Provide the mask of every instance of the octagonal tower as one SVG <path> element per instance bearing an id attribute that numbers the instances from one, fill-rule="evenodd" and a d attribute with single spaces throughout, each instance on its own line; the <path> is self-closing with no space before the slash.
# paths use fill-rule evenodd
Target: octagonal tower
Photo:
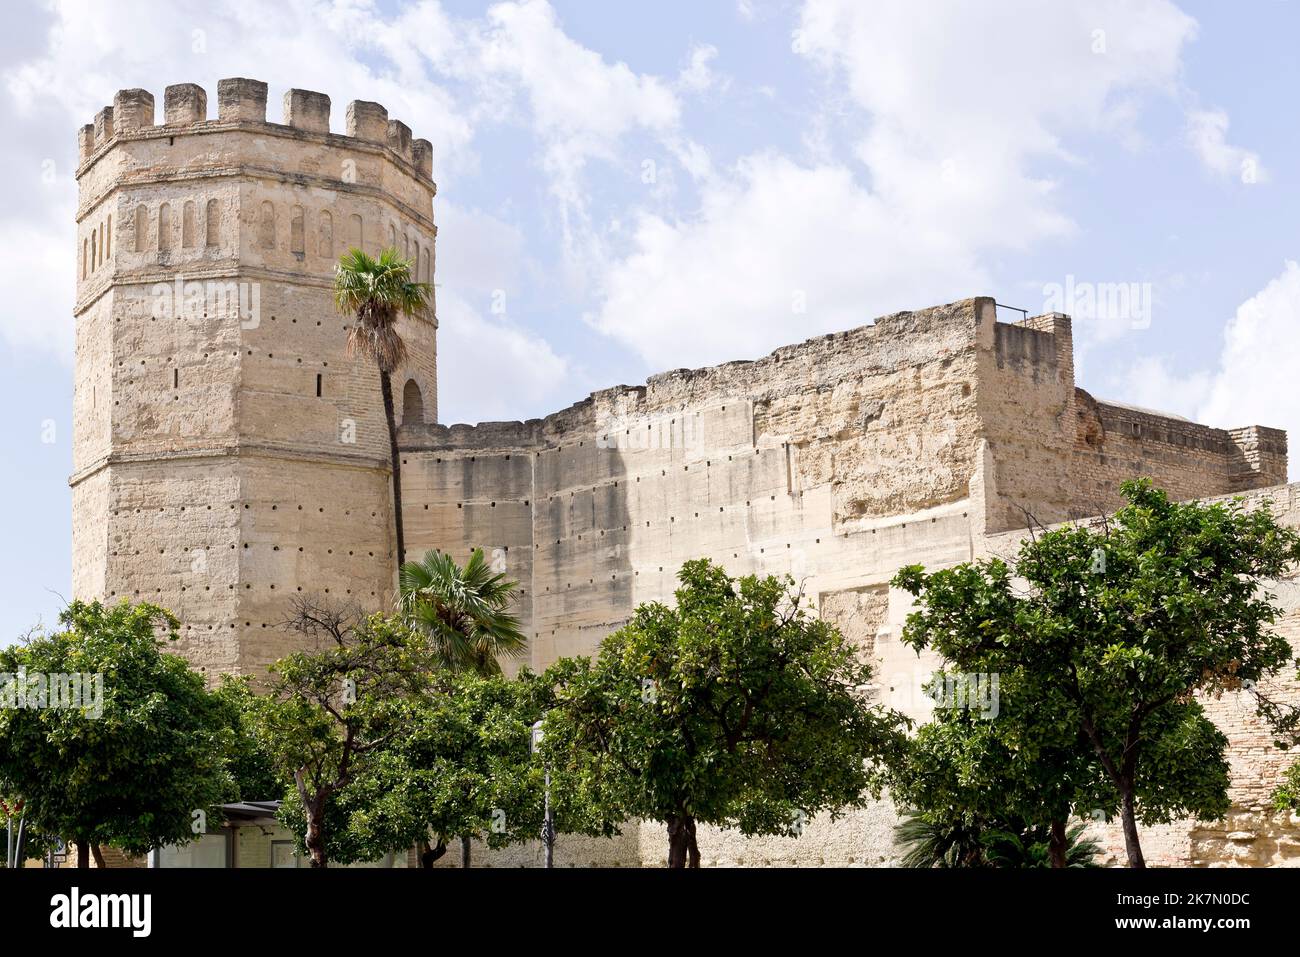
<path id="1" fill-rule="evenodd" d="M 266 83 L 231 78 L 219 82 L 216 119 L 208 119 L 206 92 L 191 83 L 166 88 L 163 123 L 155 123 L 155 98 L 144 90 L 124 90 L 80 132 L 73 491 L 74 594 L 81 598 L 153 600 L 181 617 L 184 655 L 208 671 L 260 672 L 294 645 L 282 628 L 290 595 L 311 591 L 376 607 L 390 596 L 395 580 L 388 442 L 376 369 L 346 352 L 348 318 L 338 315 L 331 298 L 332 269 L 346 249 L 393 246 L 415 262 L 419 279 L 432 282 L 434 259 L 432 149 L 377 103 L 354 101 L 346 109 L 346 136 L 330 133 L 330 97 L 301 89 L 285 93 L 283 123 L 266 122 Z M 408 401 L 398 412 L 436 421 L 436 317 L 402 320 L 410 359 L 393 379 Z"/>

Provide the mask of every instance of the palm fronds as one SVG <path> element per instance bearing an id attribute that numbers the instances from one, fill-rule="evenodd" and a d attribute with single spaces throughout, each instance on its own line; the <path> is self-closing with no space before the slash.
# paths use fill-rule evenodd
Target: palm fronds
<path id="1" fill-rule="evenodd" d="M 439 664 L 453 670 L 473 671 L 484 675 L 501 673 L 498 657 L 522 657 L 528 642 L 520 630 L 520 619 L 509 610 L 514 598 L 515 582 L 492 570 L 481 549 L 476 549 L 463 568 L 448 555 L 437 551 L 429 551 L 422 560 L 404 563 L 399 572 L 399 610 L 408 623 L 428 636 Z"/>
<path id="2" fill-rule="evenodd" d="M 902 812 L 900 822 L 895 828 L 895 841 L 907 850 L 901 862 L 907 868 L 949 868 L 985 866 L 979 827 L 966 825 L 956 820 L 941 821 L 918 810 L 909 809 Z"/>
<path id="3" fill-rule="evenodd" d="M 406 360 L 406 346 L 395 327 L 399 315 L 416 315 L 427 309 L 432 286 L 412 279 L 412 263 L 401 258 L 395 249 L 385 249 L 376 257 L 371 257 L 362 250 L 353 248 L 342 257 L 335 269 L 334 300 L 340 313 L 355 317 L 356 323 L 349 329 L 348 342 L 349 351 L 373 360 L 382 372 L 391 373 Z"/>
<path id="4" fill-rule="evenodd" d="M 1028 825 L 1019 821 L 970 820 L 961 816 L 904 809 L 895 831 L 895 840 L 907 850 L 902 860 L 903 866 L 913 868 L 1047 868 L 1051 866 L 1049 845 L 1050 829 L 1045 825 Z M 1066 867 L 1095 867 L 1103 849 L 1095 839 L 1085 836 L 1086 825 L 1075 823 L 1066 831 Z"/>

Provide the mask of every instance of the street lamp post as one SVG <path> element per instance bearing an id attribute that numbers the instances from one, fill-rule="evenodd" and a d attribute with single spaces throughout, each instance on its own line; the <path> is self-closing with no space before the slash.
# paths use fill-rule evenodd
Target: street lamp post
<path id="1" fill-rule="evenodd" d="M 553 857 L 555 838 L 555 828 L 550 799 L 550 783 L 549 766 L 543 758 L 544 770 L 544 819 L 542 829 L 542 838 L 544 846 L 544 866 L 548 869 L 553 868 Z M 531 748 L 533 753 L 538 753 L 544 735 L 543 720 L 539 720 L 532 725 Z"/>

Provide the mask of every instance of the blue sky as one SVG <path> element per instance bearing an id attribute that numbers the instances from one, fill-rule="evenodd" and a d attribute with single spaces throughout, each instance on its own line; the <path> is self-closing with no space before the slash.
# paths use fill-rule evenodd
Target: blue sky
<path id="1" fill-rule="evenodd" d="M 1255 423 L 1300 429 L 1300 393 L 1291 382 L 1300 316 L 1300 131 L 1291 96 L 1300 85 L 1300 9 L 1284 0 L 1226 3 L 882 0 L 655 2 L 398 3 L 217 0 L 210 2 L 32 4 L 0 37 L 0 154 L 0 404 L 0 495 L 9 505 L 0 560 L 0 643 L 55 615 L 69 589 L 75 131 L 121 87 L 147 87 L 160 105 L 166 84 L 201 82 L 214 115 L 217 79 L 245 75 L 270 83 L 270 120 L 291 85 L 329 93 L 337 132 L 349 99 L 376 99 L 434 144 L 440 297 L 440 418 L 446 422 L 542 416 L 599 389 L 668 368 L 754 357 L 785 343 L 866 322 L 879 314 L 984 294 L 1034 313 L 1053 308 L 1052 290 L 1073 288 L 1079 384 L 1105 398 L 1162 408 L 1225 427 Z M 1088 311 L 1086 293 L 1132 290 L 1128 306 Z"/>

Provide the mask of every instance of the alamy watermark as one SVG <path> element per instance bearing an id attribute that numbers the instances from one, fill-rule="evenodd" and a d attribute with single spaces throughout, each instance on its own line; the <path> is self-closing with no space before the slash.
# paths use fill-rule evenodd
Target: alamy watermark
<path id="1" fill-rule="evenodd" d="M 104 682 L 102 673 L 56 673 L 28 672 L 24 667 L 15 672 L 0 672 L 0 709 L 65 710 L 75 709 L 84 711 L 88 717 L 98 719 L 103 715 Z"/>
<path id="2" fill-rule="evenodd" d="M 935 707 L 976 711 L 982 719 L 992 720 L 1000 713 L 1000 679 L 998 673 L 938 673 L 924 687 L 927 694 L 934 702 Z"/>
<path id="3" fill-rule="evenodd" d="M 151 288 L 151 316 L 156 319 L 173 319 L 202 320 L 210 318 L 238 318 L 242 329 L 256 329 L 260 324 L 260 283 L 225 281 L 188 281 L 178 274 L 172 283 L 156 283 Z"/>
<path id="4" fill-rule="evenodd" d="M 1148 282 L 1119 282 L 1097 283 L 1077 281 L 1072 274 L 1066 276 L 1064 283 L 1045 283 L 1042 290 L 1045 313 L 1063 313 L 1079 320 L 1092 320 L 1126 322 L 1133 329 L 1146 329 L 1150 327 L 1152 314 L 1152 284 Z"/>

